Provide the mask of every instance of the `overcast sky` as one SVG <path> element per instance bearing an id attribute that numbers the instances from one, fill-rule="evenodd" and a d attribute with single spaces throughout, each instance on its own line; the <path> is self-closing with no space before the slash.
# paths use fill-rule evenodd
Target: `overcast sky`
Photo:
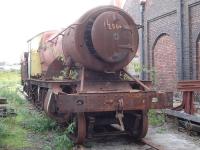
<path id="1" fill-rule="evenodd" d="M 0 0 L 0 58 L 0 62 L 2 61 L 11 62 L 9 63 L 19 62 L 22 52 L 26 50 L 27 46 L 26 41 L 31 37 L 35 35 L 40 32 L 52 29 L 58 29 L 66 27 L 71 24 L 80 17 L 83 13 L 92 8 L 97 6 L 110 4 L 111 0 Z"/>

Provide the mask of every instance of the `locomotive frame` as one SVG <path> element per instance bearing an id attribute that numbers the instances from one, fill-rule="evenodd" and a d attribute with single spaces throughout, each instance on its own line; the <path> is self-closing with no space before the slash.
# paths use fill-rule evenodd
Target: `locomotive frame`
<path id="1" fill-rule="evenodd" d="M 92 82 L 94 90 L 95 91 L 87 90 L 88 86 L 89 87 L 84 79 L 84 73 L 79 80 L 71 81 L 73 80 L 64 80 L 60 81 L 31 79 L 23 80 L 24 90 L 27 94 L 28 97 L 36 107 L 40 109 L 45 111 L 47 115 L 61 123 L 66 122 L 71 123 L 74 121 L 76 124 L 75 134 L 73 140 L 77 143 L 83 143 L 86 137 L 91 138 L 99 135 L 93 131 L 95 126 L 113 124 L 118 124 L 116 134 L 122 133 L 126 133 L 130 135 L 135 139 L 143 138 L 146 134 L 148 129 L 148 116 L 147 114 L 149 109 L 156 109 L 171 108 L 172 104 L 172 93 L 157 92 L 146 88 L 151 86 L 151 81 L 142 81 L 139 84 L 136 80 L 122 81 L 113 81 L 111 86 L 108 88 L 115 89 L 114 87 L 119 86 L 124 88 L 124 90 L 119 89 L 110 91 L 99 91 L 99 85 L 101 89 L 106 83 L 111 83 L 107 81 L 102 81 Z M 80 87 L 80 91 L 76 93 L 73 93 L 73 88 L 77 86 Z M 125 89 L 127 83 L 132 86 L 133 90 Z"/>

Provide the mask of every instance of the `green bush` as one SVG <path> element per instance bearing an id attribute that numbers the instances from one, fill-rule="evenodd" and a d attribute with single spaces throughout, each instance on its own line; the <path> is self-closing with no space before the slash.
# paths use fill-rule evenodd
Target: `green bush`
<path id="1" fill-rule="evenodd" d="M 155 112 L 157 111 L 153 110 L 150 110 L 148 115 L 149 117 L 149 121 L 151 125 L 155 126 L 159 126 L 163 125 L 165 121 L 165 117 L 163 113 L 159 113 L 159 114 Z"/>
<path id="2" fill-rule="evenodd" d="M 69 134 L 72 134 L 74 131 L 74 123 L 73 123 L 69 125 L 65 131 L 57 135 L 56 136 L 53 142 L 55 146 L 55 149 L 58 150 L 68 150 L 72 149 L 73 145 L 73 144 L 69 137 Z"/>

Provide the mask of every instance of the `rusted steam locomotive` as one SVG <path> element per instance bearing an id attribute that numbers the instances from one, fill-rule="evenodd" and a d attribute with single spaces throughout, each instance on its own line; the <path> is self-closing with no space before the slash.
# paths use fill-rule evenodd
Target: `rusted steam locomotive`
<path id="1" fill-rule="evenodd" d="M 134 138 L 142 138 L 146 135 L 148 128 L 148 118 L 147 113 L 149 109 L 154 109 L 167 108 L 171 106 L 172 93 L 158 92 L 151 90 L 151 81 L 141 81 L 131 76 L 124 68 L 135 56 L 138 46 L 139 39 L 137 26 L 129 15 L 124 11 L 118 8 L 111 6 L 103 6 L 91 10 L 86 13 L 75 23 L 61 31 L 50 31 L 41 33 L 32 38 L 28 42 L 28 52 L 25 52 L 21 63 L 22 79 L 22 83 L 24 90 L 35 106 L 43 110 L 51 117 L 55 119 L 59 122 L 66 122 L 68 123 L 75 122 L 75 130 L 73 135 L 75 143 L 82 143 L 86 138 L 90 138 L 97 135 L 109 132 L 113 133 L 127 133 Z"/>

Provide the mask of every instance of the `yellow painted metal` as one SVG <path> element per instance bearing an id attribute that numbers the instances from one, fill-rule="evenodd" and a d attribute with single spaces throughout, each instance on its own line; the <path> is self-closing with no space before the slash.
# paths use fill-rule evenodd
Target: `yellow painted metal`
<path id="1" fill-rule="evenodd" d="M 36 76 L 41 75 L 42 71 L 41 64 L 40 56 L 38 51 L 31 51 L 31 76 Z"/>
<path id="2" fill-rule="evenodd" d="M 41 42 L 41 35 L 38 36 L 31 40 L 31 52 L 30 50 L 31 58 L 30 56 L 31 60 L 31 76 L 38 76 L 42 74 L 42 70 L 41 65 L 40 55 L 38 49 L 39 51 L 39 47 Z"/>

